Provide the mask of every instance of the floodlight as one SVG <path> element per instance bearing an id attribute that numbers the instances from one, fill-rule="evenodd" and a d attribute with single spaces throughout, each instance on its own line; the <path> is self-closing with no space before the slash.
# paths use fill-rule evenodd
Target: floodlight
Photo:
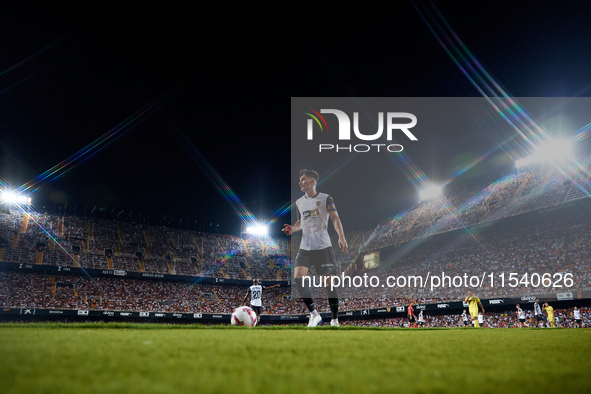
<path id="1" fill-rule="evenodd" d="M 439 185 L 431 185 L 419 191 L 419 197 L 420 201 L 424 201 L 433 199 L 439 197 L 443 194 L 443 187 Z"/>
<path id="2" fill-rule="evenodd" d="M 569 141 L 565 140 L 554 140 L 540 146 L 536 150 L 533 156 L 538 161 L 550 162 L 557 161 L 567 158 L 572 155 L 572 145 Z"/>
<path id="3" fill-rule="evenodd" d="M 259 236 L 266 236 L 268 233 L 268 226 L 260 224 L 256 224 L 258 225 L 248 226 L 245 231 L 249 234 Z"/>
<path id="4" fill-rule="evenodd" d="M 569 158 L 572 154 L 572 149 L 573 145 L 572 142 L 565 140 L 553 140 L 538 146 L 532 155 L 515 161 L 516 168 L 520 168 L 535 163 L 551 163 L 560 161 Z"/>
<path id="5" fill-rule="evenodd" d="M 11 204 L 30 205 L 31 203 L 31 198 L 27 196 L 21 195 L 16 194 L 16 193 L 8 191 L 4 191 L 0 193 L 0 202 L 7 204 Z"/>

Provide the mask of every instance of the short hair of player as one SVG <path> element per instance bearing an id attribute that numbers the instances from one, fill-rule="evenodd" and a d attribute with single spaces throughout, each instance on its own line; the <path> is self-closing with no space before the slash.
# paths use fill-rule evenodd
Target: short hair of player
<path id="1" fill-rule="evenodd" d="M 319 179 L 319 174 L 315 171 L 314 170 L 302 169 L 300 172 L 300 177 L 305 175 L 306 176 L 315 179 L 317 183 Z"/>

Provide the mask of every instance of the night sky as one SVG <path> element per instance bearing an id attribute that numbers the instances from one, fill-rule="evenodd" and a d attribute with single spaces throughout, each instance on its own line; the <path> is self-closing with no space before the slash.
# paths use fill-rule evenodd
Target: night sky
<path id="1" fill-rule="evenodd" d="M 41 181 L 33 203 L 50 211 L 67 205 L 68 212 L 89 215 L 93 207 L 104 208 L 103 217 L 120 212 L 136 221 L 165 222 L 175 227 L 209 229 L 210 222 L 222 232 L 239 235 L 240 221 L 206 174 L 204 163 L 210 164 L 258 219 L 267 219 L 270 212 L 289 201 L 291 193 L 289 97 L 476 97 L 480 95 L 442 48 L 418 11 L 428 20 L 437 11 L 430 3 L 401 1 L 384 6 L 331 9 L 311 7 L 289 15 L 279 15 L 279 9 L 253 9 L 251 4 L 232 10 L 207 6 L 113 7 L 80 5 L 68 8 L 33 3 L 5 5 L 0 17 L 0 179 L 16 188 L 42 173 L 121 125 L 116 139 L 53 182 Z M 582 3 L 499 1 L 476 5 L 466 2 L 433 2 L 441 14 L 482 65 L 513 97 L 590 97 L 591 89 L 591 35 L 588 22 L 590 6 Z M 452 141 L 442 137 L 439 155 L 426 151 L 413 157 L 430 177 Z M 410 197 L 412 188 L 401 174 L 397 191 Z M 276 235 L 287 216 L 272 229 Z M 135 120 L 128 119 L 153 104 Z"/>

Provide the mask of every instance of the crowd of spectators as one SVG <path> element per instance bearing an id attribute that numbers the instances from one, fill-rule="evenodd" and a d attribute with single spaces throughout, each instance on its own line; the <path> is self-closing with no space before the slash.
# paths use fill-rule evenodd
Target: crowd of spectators
<path id="1" fill-rule="evenodd" d="M 591 157 L 579 160 L 582 167 L 566 171 L 550 164 L 537 164 L 517 170 L 484 188 L 465 189 L 448 196 L 421 202 L 410 210 L 400 213 L 393 218 L 380 224 L 372 233 L 365 249 L 376 249 L 392 245 L 402 244 L 417 238 L 424 238 L 465 227 L 469 227 L 537 210 L 548 208 L 587 197 L 591 191 L 589 184 L 588 173 Z"/>
<path id="2" fill-rule="evenodd" d="M 516 313 L 499 312 L 487 313 L 484 316 L 484 323 L 480 327 L 497 328 L 519 328 L 517 317 Z M 387 327 L 408 327 L 408 319 L 404 318 L 382 318 L 380 319 L 350 320 L 341 322 L 341 326 Z M 425 324 L 421 327 L 427 328 L 432 327 L 464 327 L 463 319 L 461 314 L 443 314 L 441 315 L 424 315 Z M 575 328 L 575 320 L 572 314 L 572 308 L 566 309 L 555 309 L 554 314 L 555 318 L 560 318 L 560 323 L 556 324 L 557 327 L 570 328 Z M 581 312 L 581 320 L 582 327 L 591 327 L 591 317 L 589 308 L 580 308 Z M 525 311 L 526 321 L 530 327 L 536 327 L 540 324 L 535 320 L 531 311 Z M 421 328 L 418 324 L 416 328 Z"/>
<path id="3" fill-rule="evenodd" d="M 244 239 L 234 236 L 186 231 L 160 226 L 153 226 L 102 219 L 64 216 L 45 213 L 31 212 L 26 215 L 17 209 L 10 213 L 0 212 L 0 237 L 3 241 L 1 260 L 5 262 L 52 265 L 89 268 L 105 270 L 109 269 L 160 274 L 186 275 L 248 280 L 254 277 L 264 280 L 289 280 L 290 266 L 287 256 L 287 242 L 275 242 L 270 239 Z"/>
<path id="4" fill-rule="evenodd" d="M 591 223 L 587 215 L 553 214 L 550 221 L 542 214 L 536 219 L 517 224 L 488 226 L 502 219 L 536 210 L 547 209 L 588 196 L 588 176 L 581 173 L 571 176 L 550 166 L 534 166 L 513 173 L 481 191 L 466 189 L 447 198 L 424 202 L 375 229 L 347 234 L 349 251 L 335 250 L 340 267 L 343 271 L 359 263 L 363 253 L 388 247 L 390 252 L 376 269 L 355 266 L 353 274 L 377 276 L 384 285 L 389 277 L 422 277 L 442 273 L 450 276 L 493 276 L 494 286 L 489 286 L 488 278 L 476 292 L 483 298 L 533 294 L 591 288 Z M 299 243 L 296 235 L 291 242 L 188 231 L 165 227 L 94 218 L 63 216 L 53 214 L 12 210 L 11 214 L 0 211 L 0 258 L 3 262 L 50 265 L 233 279 L 288 280 L 291 275 L 290 257 L 297 253 Z M 3 272 L 0 277 L 1 304 L 14 307 L 140 310 L 174 312 L 194 311 L 227 313 L 235 308 L 244 295 L 245 287 L 115 278 L 89 278 Z M 427 289 L 409 284 L 404 286 L 364 287 L 340 292 L 340 310 L 352 310 L 405 304 L 410 298 L 422 303 L 463 300 L 469 291 L 465 286 Z M 264 314 L 305 314 L 305 308 L 287 288 L 277 288 L 265 292 Z M 533 275 L 562 274 L 562 289 L 522 283 L 515 287 L 508 285 L 510 273 Z M 324 291 L 316 295 L 318 309 L 329 311 Z M 494 319 L 491 315 L 491 323 L 501 327 L 507 322 L 502 315 Z M 449 321 L 433 317 L 438 325 L 455 324 L 453 318 Z M 573 286 L 565 288 L 565 274 L 572 275 Z M 465 230 L 463 234 L 450 232 L 461 228 Z M 504 286 L 499 283 L 501 274 L 505 279 Z"/>

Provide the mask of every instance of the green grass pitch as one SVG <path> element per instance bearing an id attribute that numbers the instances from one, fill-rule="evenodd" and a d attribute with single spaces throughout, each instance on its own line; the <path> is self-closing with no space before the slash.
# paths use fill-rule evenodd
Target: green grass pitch
<path id="1" fill-rule="evenodd" d="M 287 392 L 297 393 L 422 392 L 588 392 L 591 361 L 591 329 L 395 329 L 347 328 L 265 327 L 253 328 L 114 324 L 0 324 L 0 393 L 202 393 L 249 392 L 264 393 Z"/>

